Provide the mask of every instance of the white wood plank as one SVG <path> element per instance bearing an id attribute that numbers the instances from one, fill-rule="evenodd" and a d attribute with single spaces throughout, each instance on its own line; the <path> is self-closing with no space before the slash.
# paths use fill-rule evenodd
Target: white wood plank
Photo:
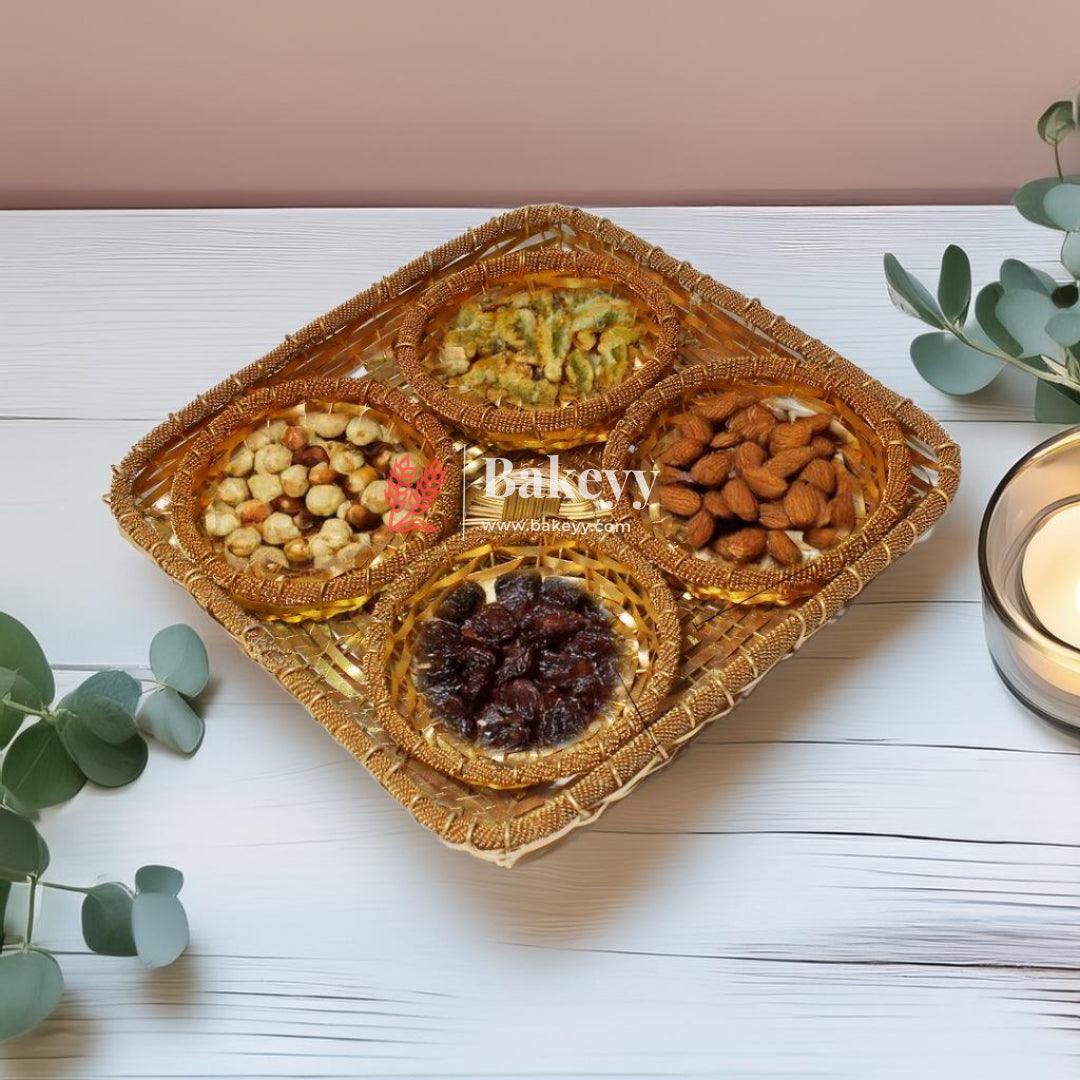
<path id="1" fill-rule="evenodd" d="M 159 418 L 272 347 L 292 331 L 413 257 L 492 215 L 488 209 L 267 210 L 0 213 L 0 361 L 5 373 L 0 415 Z M 1001 259 L 1014 255 L 1050 271 L 1056 264 L 1055 234 L 1024 221 L 1009 207 L 619 208 L 599 211 L 748 295 L 753 295 L 944 419 L 1030 419 L 1032 383 L 1018 376 L 972 399 L 950 399 L 922 383 L 906 356 L 919 325 L 895 311 L 884 293 L 881 253 L 892 250 L 914 271 L 934 275 L 942 249 L 952 240 L 968 248 L 977 280 L 991 280 Z"/>

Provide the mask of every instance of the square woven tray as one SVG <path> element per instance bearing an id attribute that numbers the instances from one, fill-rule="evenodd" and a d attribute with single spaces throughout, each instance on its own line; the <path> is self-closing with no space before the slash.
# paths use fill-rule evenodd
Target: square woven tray
<path id="1" fill-rule="evenodd" d="M 728 712 L 775 666 L 836 615 L 869 582 L 923 536 L 947 508 L 960 481 L 959 449 L 930 417 L 785 320 L 608 221 L 567 206 L 530 206 L 502 215 L 424 255 L 287 338 L 282 345 L 188 404 L 136 444 L 115 471 L 109 502 L 123 532 L 196 599 L 256 662 L 272 674 L 417 820 L 449 844 L 507 867 L 590 821 L 649 774 L 667 764 L 710 722 Z M 914 467 L 909 509 L 892 531 L 813 595 L 790 607 L 734 606 L 680 597 L 684 650 L 680 676 L 668 707 L 648 729 L 592 770 L 560 782 L 504 791 L 473 788 L 405 756 L 375 723 L 362 691 L 356 659 L 368 616 L 364 610 L 314 624 L 267 621 L 247 611 L 197 569 L 176 544 L 170 523 L 169 490 L 175 469 L 198 431 L 230 401 L 260 385 L 309 375 L 340 376 L 364 372 L 407 391 L 393 358 L 392 344 L 406 304 L 435 281 L 478 260 L 535 244 L 558 245 L 631 259 L 662 284 L 685 324 L 679 366 L 711 357 L 784 351 L 814 365 L 843 365 L 895 415 L 908 437 Z"/>

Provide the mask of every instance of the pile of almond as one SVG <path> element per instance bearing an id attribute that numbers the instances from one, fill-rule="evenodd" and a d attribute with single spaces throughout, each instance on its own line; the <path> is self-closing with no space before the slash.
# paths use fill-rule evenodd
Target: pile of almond
<path id="1" fill-rule="evenodd" d="M 678 536 L 701 557 L 718 556 L 737 563 L 794 566 L 839 543 L 866 513 L 865 498 L 860 482 L 846 464 L 852 438 L 830 415 L 789 407 L 787 399 L 764 399 L 752 392 L 734 390 L 697 399 L 688 410 L 671 418 L 671 431 L 662 438 L 658 457 L 661 467 L 658 501 L 661 508 L 680 520 Z"/>

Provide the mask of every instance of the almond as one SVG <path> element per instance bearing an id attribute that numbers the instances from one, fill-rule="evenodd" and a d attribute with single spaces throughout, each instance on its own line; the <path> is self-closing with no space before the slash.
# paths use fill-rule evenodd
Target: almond
<path id="1" fill-rule="evenodd" d="M 733 461 L 733 452 L 729 450 L 721 450 L 707 454 L 699 459 L 690 470 L 690 474 L 694 482 L 706 487 L 720 487 L 727 478 L 731 470 Z"/>
<path id="2" fill-rule="evenodd" d="M 760 466 L 756 467 L 748 467 L 742 471 L 742 477 L 750 489 L 754 494 L 763 498 L 772 500 L 782 497 L 787 489 L 787 482 L 765 467 Z"/>
<path id="3" fill-rule="evenodd" d="M 797 447 L 781 450 L 766 462 L 766 468 L 778 476 L 786 478 L 802 470 L 815 456 L 811 446 Z"/>
<path id="4" fill-rule="evenodd" d="M 690 518 L 686 525 L 686 540 L 689 546 L 696 550 L 708 544 L 715 530 L 715 521 L 713 517 L 708 511 L 703 509 Z"/>
<path id="5" fill-rule="evenodd" d="M 814 433 L 809 425 L 799 420 L 788 423 L 778 423 L 771 433 L 769 439 L 769 448 L 771 453 L 775 454 L 781 450 L 808 445 Z"/>
<path id="6" fill-rule="evenodd" d="M 763 502 L 759 507 L 759 521 L 765 528 L 785 530 L 791 528 L 791 522 L 781 503 L 777 502 Z"/>
<path id="7" fill-rule="evenodd" d="M 766 456 L 765 452 L 756 442 L 748 441 L 737 447 L 734 454 L 734 465 L 736 469 L 740 473 L 747 468 L 760 466 L 764 463 Z"/>
<path id="8" fill-rule="evenodd" d="M 856 517 L 853 496 L 848 492 L 840 492 L 828 502 L 828 523 L 841 530 L 851 530 L 854 526 Z"/>
<path id="9" fill-rule="evenodd" d="M 836 489 L 838 493 L 842 492 L 853 493 L 856 489 L 857 483 L 854 477 L 848 470 L 843 461 L 839 459 L 835 459 L 832 463 L 832 467 L 836 478 Z"/>
<path id="10" fill-rule="evenodd" d="M 811 440 L 810 447 L 814 452 L 814 456 L 826 459 L 832 458 L 835 452 L 836 447 L 833 441 L 827 437 L 822 435 L 817 435 Z"/>
<path id="11" fill-rule="evenodd" d="M 777 423 L 775 416 L 766 408 L 759 404 L 754 404 L 732 416 L 728 423 L 729 430 L 739 432 L 745 438 L 764 446 L 768 441 L 770 435 Z"/>
<path id="12" fill-rule="evenodd" d="M 659 487 L 658 500 L 661 507 L 671 513 L 683 517 L 691 517 L 697 513 L 701 507 L 701 496 L 690 487 L 676 484 L 669 484 Z"/>
<path id="13" fill-rule="evenodd" d="M 783 530 L 769 530 L 767 535 L 766 548 L 768 553 L 782 566 L 788 567 L 796 565 L 802 561 L 802 554 L 798 546 Z"/>
<path id="14" fill-rule="evenodd" d="M 819 412 L 808 417 L 802 418 L 801 422 L 805 423 L 810 429 L 814 435 L 822 434 L 829 429 L 833 419 L 831 415 L 827 413 Z"/>
<path id="15" fill-rule="evenodd" d="M 746 527 L 721 537 L 713 545 L 713 549 L 720 555 L 741 563 L 749 562 L 759 558 L 764 554 L 766 546 L 766 530 L 759 527 Z"/>
<path id="16" fill-rule="evenodd" d="M 671 465 L 665 465 L 660 467 L 659 481 L 661 485 L 676 483 L 691 483 L 690 473 Z"/>
<path id="17" fill-rule="evenodd" d="M 796 481 L 789 489 L 783 500 L 783 507 L 794 528 L 805 528 L 814 526 L 825 504 L 824 496 L 819 490 L 802 481 Z"/>
<path id="18" fill-rule="evenodd" d="M 729 519 L 734 518 L 734 513 L 726 501 L 722 492 L 718 490 L 711 490 L 705 493 L 703 500 L 703 507 L 716 518 Z"/>
<path id="19" fill-rule="evenodd" d="M 676 466 L 682 466 L 689 465 L 700 457 L 704 447 L 704 442 L 681 435 L 670 443 L 660 456 L 660 462 Z"/>
<path id="20" fill-rule="evenodd" d="M 835 546 L 841 539 L 836 529 L 825 527 L 820 527 L 807 530 L 803 535 L 805 542 L 815 548 L 822 550 Z"/>
<path id="21" fill-rule="evenodd" d="M 751 393 L 738 391 L 729 391 L 721 394 L 708 396 L 700 399 L 694 404 L 693 409 L 706 419 L 716 422 L 724 421 L 738 410 L 742 409 L 756 401 L 756 396 Z"/>
<path id="22" fill-rule="evenodd" d="M 713 435 L 713 426 L 707 419 L 693 412 L 688 412 L 673 417 L 672 422 L 678 429 L 684 437 L 696 440 L 704 443 L 709 441 Z"/>
<path id="23" fill-rule="evenodd" d="M 735 432 L 724 430 L 714 435 L 709 444 L 710 448 L 721 449 L 734 448 L 742 442 L 742 436 Z"/>
<path id="24" fill-rule="evenodd" d="M 828 463 L 822 459 L 814 458 L 802 471 L 799 475 L 799 479 L 819 488 L 827 495 L 831 495 L 836 487 L 836 475 Z"/>
<path id="25" fill-rule="evenodd" d="M 725 501 L 736 517 L 748 522 L 755 521 L 758 515 L 758 502 L 743 478 L 736 477 L 727 481 L 722 489 L 722 493 Z"/>

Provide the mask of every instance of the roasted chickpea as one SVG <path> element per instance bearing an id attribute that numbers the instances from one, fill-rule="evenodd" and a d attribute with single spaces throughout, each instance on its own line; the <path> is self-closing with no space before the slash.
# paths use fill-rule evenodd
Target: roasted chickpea
<path id="1" fill-rule="evenodd" d="M 283 445 L 276 443 L 272 443 L 256 451 L 254 457 L 254 465 L 257 473 L 266 474 L 279 474 L 292 464 L 292 453 Z"/>
<path id="2" fill-rule="evenodd" d="M 370 544 L 357 541 L 353 541 L 338 550 L 336 557 L 338 564 L 343 567 L 350 567 L 355 565 L 358 558 L 369 548 Z"/>
<path id="3" fill-rule="evenodd" d="M 256 549 L 250 559 L 250 567 L 255 573 L 265 576 L 275 575 L 288 566 L 286 557 L 280 548 L 265 545 Z"/>
<path id="4" fill-rule="evenodd" d="M 254 453 L 263 448 L 269 445 L 274 441 L 271 434 L 267 428 L 261 428 L 250 433 L 244 440 L 244 445 Z"/>
<path id="5" fill-rule="evenodd" d="M 423 469 L 427 462 L 427 458 L 422 454 L 416 451 L 404 451 L 390 455 L 388 468 L 393 469 L 399 461 L 405 461 L 417 470 Z"/>
<path id="6" fill-rule="evenodd" d="M 380 428 L 377 422 L 366 416 L 358 416 L 349 420 L 345 434 L 350 442 L 358 446 L 366 446 L 380 438 Z"/>
<path id="7" fill-rule="evenodd" d="M 344 521 L 333 517 L 323 522 L 318 535 L 319 539 L 325 540 L 335 552 L 346 544 L 352 539 L 352 528 Z"/>
<path id="8" fill-rule="evenodd" d="M 308 475 L 309 484 L 314 485 L 324 485 L 333 483 L 337 478 L 337 474 L 331 465 L 327 462 L 321 462 L 311 468 Z"/>
<path id="9" fill-rule="evenodd" d="M 261 524 L 272 513 L 270 504 L 257 499 L 252 499 L 239 504 L 236 509 L 240 519 L 244 524 Z"/>
<path id="10" fill-rule="evenodd" d="M 343 475 L 351 473 L 364 465 L 364 457 L 360 452 L 349 449 L 341 449 L 331 453 L 329 464 L 335 472 Z"/>
<path id="11" fill-rule="evenodd" d="M 305 504 L 308 511 L 318 516 L 329 517 L 333 515 L 346 497 L 338 486 L 331 484 L 315 484 L 306 492 Z"/>
<path id="12" fill-rule="evenodd" d="M 279 474 L 284 494 L 296 498 L 301 498 L 309 488 L 308 469 L 304 465 L 294 464 Z"/>
<path id="13" fill-rule="evenodd" d="M 283 434 L 281 441 L 285 447 L 294 453 L 303 449 L 308 445 L 309 439 L 309 433 L 302 426 L 289 426 Z"/>
<path id="14" fill-rule="evenodd" d="M 283 552 L 290 563 L 298 564 L 310 562 L 312 558 L 311 548 L 308 540 L 302 537 L 298 537 L 286 542 L 283 548 Z"/>
<path id="15" fill-rule="evenodd" d="M 242 557 L 251 556 L 262 543 L 262 538 L 259 530 L 251 526 L 243 526 L 230 533 L 225 542 L 226 548 L 231 554 Z"/>
<path id="16" fill-rule="evenodd" d="M 369 457 L 369 463 L 382 473 L 387 473 L 390 461 L 394 453 L 389 447 L 382 447 Z"/>
<path id="17" fill-rule="evenodd" d="M 233 477 L 245 477 L 252 471 L 254 463 L 254 454 L 248 447 L 243 445 L 236 449 L 225 466 L 225 473 Z"/>
<path id="18" fill-rule="evenodd" d="M 275 442 L 280 442 L 289 426 L 288 422 L 283 419 L 278 419 L 271 422 L 267 425 L 266 430 L 270 436 L 271 440 Z"/>
<path id="19" fill-rule="evenodd" d="M 370 466 L 365 465 L 351 472 L 345 477 L 344 484 L 345 489 L 351 496 L 360 496 L 367 486 L 379 478 L 378 472 Z"/>
<path id="20" fill-rule="evenodd" d="M 294 523 L 302 532 L 314 528 L 317 523 L 316 517 L 312 514 L 305 507 L 292 516 Z"/>
<path id="21" fill-rule="evenodd" d="M 380 515 L 384 514 L 389 510 L 388 487 L 386 480 L 375 480 L 364 489 L 360 499 L 362 506 L 374 513 Z"/>
<path id="22" fill-rule="evenodd" d="M 218 500 L 229 505 L 235 506 L 249 498 L 248 484 L 242 477 L 225 477 L 219 484 L 216 494 Z"/>
<path id="23" fill-rule="evenodd" d="M 204 527 L 209 535 L 215 537 L 226 537 L 241 525 L 240 519 L 234 508 L 223 503 L 216 503 L 207 509 L 204 515 Z"/>
<path id="24" fill-rule="evenodd" d="M 296 514 L 302 509 L 304 505 L 301 499 L 292 497 L 286 494 L 280 496 L 271 504 L 273 509 L 287 514 L 291 516 Z"/>
<path id="25" fill-rule="evenodd" d="M 302 421 L 304 426 L 322 438 L 329 439 L 340 437 L 345 431 L 349 421 L 349 417 L 341 413 L 314 412 L 306 414 Z"/>
<path id="26" fill-rule="evenodd" d="M 283 490 L 281 481 L 278 475 L 274 475 L 259 473 L 255 473 L 248 479 L 248 485 L 253 498 L 269 503 L 282 494 Z"/>
<path id="27" fill-rule="evenodd" d="M 324 447 L 315 445 L 310 445 L 298 453 L 294 460 L 298 463 L 310 468 L 314 466 L 329 460 L 329 455 Z"/>
<path id="28" fill-rule="evenodd" d="M 290 516 L 284 513 L 274 512 L 261 525 L 262 538 L 268 544 L 279 546 L 292 539 L 297 537 L 301 534 Z"/>
<path id="29" fill-rule="evenodd" d="M 376 526 L 380 520 L 379 516 L 359 503 L 350 503 L 345 516 L 345 520 L 354 530 L 366 531 Z"/>

